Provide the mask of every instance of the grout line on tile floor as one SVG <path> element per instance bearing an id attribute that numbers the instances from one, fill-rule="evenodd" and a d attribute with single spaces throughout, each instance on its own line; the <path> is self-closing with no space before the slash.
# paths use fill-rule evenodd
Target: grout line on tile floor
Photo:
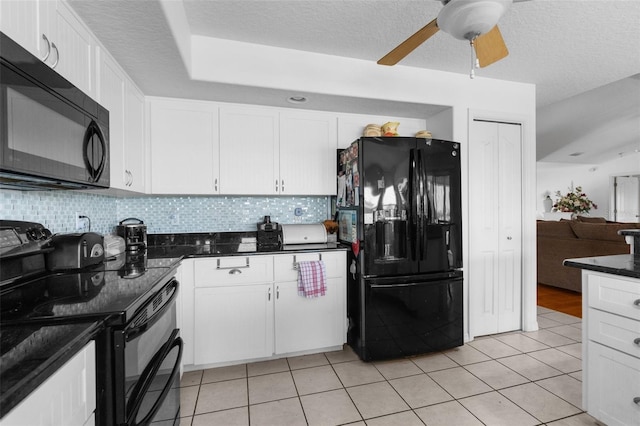
<path id="1" fill-rule="evenodd" d="M 372 362 L 365 364 L 373 366 L 375 370 L 382 378 L 369 382 L 365 380 L 365 383 L 353 384 L 349 386 L 345 385 L 344 377 L 341 377 L 336 368 L 338 365 L 350 362 L 362 362 L 358 358 L 354 358 L 350 355 L 345 353 L 331 356 L 324 353 L 325 360 L 328 364 L 321 363 L 317 365 L 313 363 L 305 365 L 304 363 L 295 363 L 289 358 L 285 358 L 288 373 L 295 390 L 295 397 L 300 405 L 305 421 L 308 425 L 310 420 L 302 402 L 303 397 L 314 395 L 318 395 L 327 392 L 333 392 L 338 389 L 330 390 L 320 390 L 306 393 L 302 396 L 299 386 L 294 377 L 294 371 L 302 371 L 324 366 L 329 366 L 334 376 L 337 377 L 340 388 L 346 393 L 350 402 L 360 418 L 359 422 L 363 423 L 388 416 L 393 416 L 401 413 L 412 412 L 424 423 L 424 421 L 416 412 L 416 411 L 437 406 L 444 403 L 456 402 L 469 414 L 482 423 L 482 419 L 463 404 L 459 404 L 462 399 L 471 398 L 487 394 L 494 393 L 509 401 L 518 409 L 531 416 L 542 425 L 544 422 L 526 408 L 521 406 L 514 400 L 506 395 L 511 394 L 508 390 L 525 385 L 532 384 L 539 388 L 542 394 L 548 393 L 558 400 L 579 411 L 578 413 L 551 420 L 547 420 L 547 422 L 553 422 L 578 416 L 584 413 L 581 408 L 576 406 L 566 399 L 570 391 L 564 392 L 558 391 L 558 387 L 552 391 L 541 385 L 542 381 L 559 377 L 568 376 L 572 382 L 574 380 L 581 386 L 581 381 L 575 375 L 579 376 L 581 369 L 574 371 L 560 370 L 553 366 L 553 362 L 549 363 L 550 359 L 546 359 L 542 361 L 531 355 L 534 353 L 554 349 L 561 353 L 563 357 L 567 356 L 573 359 L 581 362 L 581 359 L 573 355 L 576 349 L 564 351 L 560 350 L 559 348 L 575 345 L 582 342 L 556 331 L 562 331 L 562 329 L 554 330 L 548 329 L 555 327 L 564 327 L 571 326 L 578 331 L 581 327 L 581 322 L 577 321 L 568 323 L 559 323 L 549 328 L 545 328 L 540 327 L 539 330 L 547 330 L 559 336 L 566 338 L 561 344 L 548 344 L 529 336 L 525 335 L 525 332 L 517 331 L 487 336 L 483 336 L 474 340 L 474 342 L 479 342 L 483 340 L 493 338 L 517 352 L 516 354 L 503 356 L 494 350 L 494 357 L 488 353 L 485 345 L 485 352 L 471 345 L 468 346 L 474 349 L 470 351 L 472 357 L 477 350 L 483 357 L 487 357 L 488 359 L 478 361 L 472 358 L 473 362 L 466 363 L 462 357 L 454 358 L 452 350 L 437 352 L 431 355 L 444 355 L 452 364 L 451 366 L 427 371 L 420 367 L 419 363 L 416 362 L 420 356 L 406 358 L 417 370 L 414 371 L 406 370 L 396 377 L 389 369 L 383 369 L 382 364 L 378 365 Z M 358 407 L 356 400 L 349 390 L 361 386 L 371 385 L 377 383 L 386 383 L 390 386 L 394 393 L 409 409 L 399 411 L 388 414 L 378 415 L 365 419 L 366 413 L 362 411 L 362 407 Z M 444 402 L 436 402 L 412 407 L 409 402 L 391 382 L 392 380 L 412 377 L 424 375 L 428 378 L 451 399 Z M 455 398 L 453 394 L 439 383 L 431 374 L 441 372 L 457 368 L 461 369 L 476 380 L 489 388 L 489 390 L 482 390 L 481 392 L 459 398 Z M 473 373 L 472 366 L 493 360 L 524 379 L 524 383 L 515 384 L 502 387 L 498 384 L 495 388 L 486 380 Z M 524 355 L 532 359 L 544 366 L 558 371 L 558 373 L 540 378 L 531 377 L 530 379 L 504 363 L 507 358 L 514 356 L 522 356 Z M 251 419 L 251 407 L 291 399 L 293 397 L 281 398 L 271 401 L 262 401 L 258 403 L 251 404 L 251 392 L 249 372 L 249 364 L 244 364 L 245 384 L 247 389 L 246 404 L 245 408 L 249 423 L 247 424 L 252 424 Z M 518 335 L 544 346 L 536 349 L 523 351 L 523 345 L 518 345 L 520 348 L 496 338 L 498 336 Z M 202 385 L 204 384 L 204 370 L 203 370 L 195 384 L 184 385 L 189 387 L 198 386 L 193 413 L 190 413 L 182 419 L 181 425 L 191 425 L 195 418 Z M 548 309 L 548 311 L 538 311 L 538 317 L 550 319 L 545 316 L 556 312 Z M 286 371 L 273 371 L 275 372 L 264 373 L 252 376 L 250 377 L 257 377 L 269 374 L 283 373 Z M 220 413 L 225 411 L 236 410 L 234 409 L 227 409 L 215 410 L 212 413 Z M 225 379 L 214 383 L 225 383 L 233 379 Z M 344 351 L 351 350 L 345 345 Z M 386 371 L 389 378 L 382 373 Z M 443 367 L 437 364 L 433 367 Z M 207 414 L 211 413 L 200 413 L 197 415 Z M 389 368 L 394 368 L 391 363 Z M 531 349 L 526 347 L 526 343 L 524 349 Z M 333 407 L 326 407 L 330 410 Z M 422 363 L 423 367 L 427 364 Z M 497 382 L 493 382 L 495 386 Z M 556 315 L 549 315 L 553 317 Z"/>

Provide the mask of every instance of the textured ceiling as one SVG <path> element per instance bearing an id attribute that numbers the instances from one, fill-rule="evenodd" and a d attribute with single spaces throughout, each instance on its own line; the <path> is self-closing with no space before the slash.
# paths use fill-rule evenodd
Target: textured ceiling
<path id="1" fill-rule="evenodd" d="M 477 72 L 480 76 L 535 84 L 538 110 L 538 158 L 549 161 L 596 162 L 640 147 L 640 80 L 627 78 L 640 73 L 640 1 L 608 0 L 533 0 L 514 3 L 500 21 L 501 30 L 510 52 L 507 58 Z M 337 1 L 273 0 L 182 0 L 191 34 L 360 59 L 374 62 L 435 17 L 443 5 L 437 0 L 341 0 Z M 282 106 L 283 92 L 273 89 L 244 87 L 191 81 L 185 68 L 158 0 L 70 0 L 71 5 L 146 94 Z M 466 42 L 457 40 L 440 31 L 402 61 L 401 65 L 468 74 L 470 66 L 470 48 Z M 317 95 L 323 108 L 377 114 L 393 111 L 399 116 L 432 114 L 443 109 L 438 106 L 396 104 Z M 604 149 L 582 133 L 588 128 L 594 136 L 596 122 L 611 131 L 625 132 L 611 149 Z M 588 152 L 592 155 L 568 156 L 561 149 L 568 141 L 579 141 L 584 147 L 571 146 L 572 152 Z M 626 114 L 616 117 L 612 129 L 610 115 L 612 105 L 624 105 Z M 616 89 L 615 81 L 627 79 L 623 90 Z"/>

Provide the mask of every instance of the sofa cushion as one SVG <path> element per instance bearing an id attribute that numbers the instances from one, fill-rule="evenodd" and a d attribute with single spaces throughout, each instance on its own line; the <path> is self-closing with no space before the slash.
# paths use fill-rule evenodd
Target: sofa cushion
<path id="1" fill-rule="evenodd" d="M 636 223 L 587 223 L 575 221 L 569 223 L 573 231 L 578 238 L 585 239 L 612 241 L 619 241 L 624 242 L 625 240 L 624 236 L 618 235 L 618 231 L 624 229 L 640 229 L 640 224 Z"/>
<path id="2" fill-rule="evenodd" d="M 571 225 L 572 221 L 537 221 L 537 235 L 542 236 L 564 238 L 577 238 L 577 236 L 572 229 Z"/>
<path id="3" fill-rule="evenodd" d="M 579 222 L 592 223 L 607 223 L 607 222 L 606 218 L 602 217 L 596 217 L 580 216 L 581 215 L 577 216 L 577 221 Z"/>

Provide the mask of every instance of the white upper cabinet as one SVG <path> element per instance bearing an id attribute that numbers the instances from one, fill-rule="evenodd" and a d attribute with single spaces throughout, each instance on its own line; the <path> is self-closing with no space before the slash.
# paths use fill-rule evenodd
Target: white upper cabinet
<path id="1" fill-rule="evenodd" d="M 144 97 L 109 54 L 100 49 L 99 59 L 98 88 L 98 102 L 109 111 L 110 173 L 110 186 L 113 188 L 145 193 L 145 176 L 144 101 Z"/>
<path id="2" fill-rule="evenodd" d="M 125 184 L 129 190 L 142 193 L 146 192 L 145 167 L 145 133 L 144 129 L 145 109 L 145 100 L 144 96 L 130 80 L 127 80 L 125 88 L 125 115 L 124 119 L 125 129 L 124 137 L 125 147 L 124 153 L 125 177 Z"/>
<path id="3" fill-rule="evenodd" d="M 0 2 L 0 30 L 31 53 L 39 58 L 43 59 L 47 51 L 46 41 L 42 37 L 39 24 L 42 20 L 40 18 L 40 11 L 42 2 L 33 0 L 4 0 Z"/>
<path id="4" fill-rule="evenodd" d="M 221 193 L 225 194 L 270 195 L 329 195 L 335 193 L 335 170 L 337 141 L 336 120 L 335 115 L 306 111 L 295 111 L 239 106 L 221 106 L 220 111 L 220 165 Z"/>
<path id="5" fill-rule="evenodd" d="M 280 194 L 279 157 L 279 122 L 277 110 L 265 108 L 255 108 L 240 106 L 221 106 L 220 111 L 220 177 L 221 193 L 236 195 L 267 195 Z"/>
<path id="6" fill-rule="evenodd" d="M 43 0 L 2 0 L 0 4 L 0 20 L 1 30 L 33 54 L 41 59 L 77 87 L 90 96 L 95 97 L 96 93 L 95 80 L 95 54 L 97 43 L 93 36 L 66 3 L 61 1 Z"/>
<path id="7" fill-rule="evenodd" d="M 218 107 L 212 103 L 159 98 L 148 98 L 150 150 L 149 163 L 151 172 L 150 191 L 154 194 L 219 194 L 219 187 Z M 237 173 L 254 174 L 255 170 L 245 167 L 240 163 L 236 163 Z"/>
<path id="8" fill-rule="evenodd" d="M 150 104 L 150 142 L 151 192 L 158 194 L 282 195 L 334 195 L 336 191 L 336 168 L 338 147 L 345 147 L 359 137 L 367 123 L 384 120 L 375 116 L 331 113 L 316 111 L 187 100 L 156 98 Z M 401 123 L 410 137 L 425 127 L 425 120 L 402 118 Z M 340 134 L 350 142 L 340 145 L 338 139 Z M 212 116 L 213 111 L 218 111 L 217 116 Z"/>
<path id="9" fill-rule="evenodd" d="M 51 35 L 50 39 L 52 51 L 46 62 L 64 77 L 85 93 L 95 98 L 95 54 L 97 43 L 93 36 L 66 3 L 59 1 L 45 1 L 49 8 L 49 30 Z"/>
<path id="10" fill-rule="evenodd" d="M 280 113 L 280 195 L 332 195 L 336 193 L 337 122 L 335 115 L 318 113 L 292 111 Z"/>

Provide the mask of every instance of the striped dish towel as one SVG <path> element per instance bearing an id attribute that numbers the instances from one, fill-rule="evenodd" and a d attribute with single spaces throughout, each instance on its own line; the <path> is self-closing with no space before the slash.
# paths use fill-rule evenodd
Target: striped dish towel
<path id="1" fill-rule="evenodd" d="M 298 262 L 298 269 L 299 273 L 298 280 L 298 294 L 303 297 L 312 298 L 326 295 L 326 274 L 324 261 L 319 261 L 304 261 Z"/>

